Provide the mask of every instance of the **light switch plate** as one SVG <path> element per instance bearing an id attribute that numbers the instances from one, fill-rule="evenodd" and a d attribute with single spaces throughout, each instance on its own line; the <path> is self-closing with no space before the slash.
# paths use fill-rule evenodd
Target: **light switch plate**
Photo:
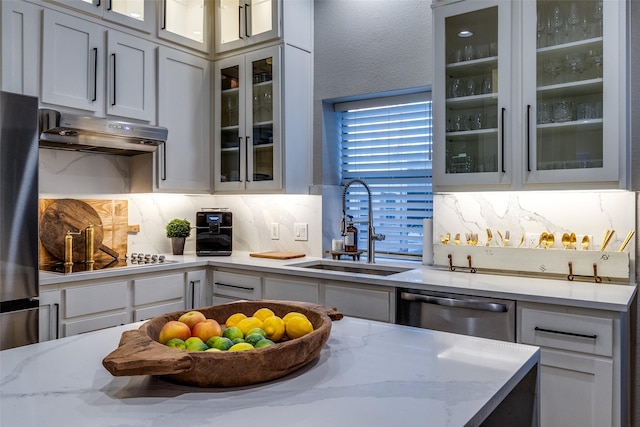
<path id="1" fill-rule="evenodd" d="M 271 239 L 274 240 L 278 240 L 279 238 L 279 223 L 277 223 L 273 222 L 275 223 L 271 223 Z"/>
<path id="2" fill-rule="evenodd" d="M 294 223 L 294 240 L 299 241 L 307 241 L 308 239 L 308 224 L 304 223 Z"/>

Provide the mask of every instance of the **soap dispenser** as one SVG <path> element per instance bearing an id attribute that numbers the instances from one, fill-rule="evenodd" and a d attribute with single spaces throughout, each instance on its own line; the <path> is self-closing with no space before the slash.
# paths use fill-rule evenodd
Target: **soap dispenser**
<path id="1" fill-rule="evenodd" d="M 348 215 L 347 225 L 344 238 L 345 252 L 357 252 L 357 237 L 358 231 L 354 224 L 352 215 Z"/>

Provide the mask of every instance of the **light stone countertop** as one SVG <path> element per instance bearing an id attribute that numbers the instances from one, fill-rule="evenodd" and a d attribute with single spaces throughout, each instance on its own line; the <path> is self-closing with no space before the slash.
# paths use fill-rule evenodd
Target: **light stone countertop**
<path id="1" fill-rule="evenodd" d="M 209 389 L 176 385 L 152 376 L 114 377 L 102 367 L 102 359 L 117 347 L 122 331 L 138 328 L 140 323 L 127 325 L 0 352 L 0 426 L 42 427 L 75 426 L 154 426 L 159 427 L 229 425 L 238 426 L 375 426 L 404 425 L 454 426 L 478 425 L 539 362 L 539 348 L 346 317 L 333 323 L 332 332 L 318 359 L 297 371 L 280 379 L 254 386 L 228 389 Z"/>
<path id="2" fill-rule="evenodd" d="M 43 290 L 52 285 L 98 279 L 115 278 L 139 273 L 166 272 L 177 269 L 211 267 L 239 269 L 247 273 L 291 275 L 324 280 L 345 281 L 364 284 L 430 290 L 543 303 L 560 304 L 569 306 L 627 312 L 636 293 L 636 285 L 599 284 L 583 279 L 573 281 L 532 277 L 481 273 L 451 272 L 444 268 L 426 266 L 416 262 L 402 261 L 377 260 L 375 266 L 402 266 L 410 270 L 389 276 L 379 276 L 302 268 L 294 265 L 316 260 L 331 261 L 327 259 L 308 257 L 286 260 L 277 260 L 251 257 L 248 252 L 234 252 L 231 256 L 219 257 L 199 257 L 192 254 L 177 256 L 166 254 L 167 258 L 179 262 L 150 266 L 123 268 L 65 275 L 45 272 L 40 272 L 40 285 Z M 344 260 L 339 262 L 349 265 L 367 266 L 365 261 L 356 262 Z"/>

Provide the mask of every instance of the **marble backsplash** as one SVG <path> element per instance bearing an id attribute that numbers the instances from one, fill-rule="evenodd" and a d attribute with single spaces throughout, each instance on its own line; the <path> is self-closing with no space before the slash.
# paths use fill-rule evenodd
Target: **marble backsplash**
<path id="1" fill-rule="evenodd" d="M 145 193 L 141 194 L 129 193 L 130 181 L 128 157 L 40 149 L 39 185 L 40 198 L 118 199 L 128 200 L 129 224 L 140 224 L 140 232 L 129 235 L 128 242 L 129 252 L 166 253 L 171 251 L 170 241 L 165 234 L 166 224 L 173 218 L 185 218 L 195 226 L 196 212 L 204 208 L 228 208 L 233 214 L 233 250 L 257 252 L 273 250 L 303 252 L 310 256 L 322 256 L 322 204 L 320 195 L 198 195 Z M 293 223 L 308 223 L 308 241 L 294 241 Z M 186 242 L 185 252 L 195 252 L 195 231 Z M 279 223 L 279 240 L 271 240 L 271 223 Z"/>
<path id="2" fill-rule="evenodd" d="M 628 232 L 636 229 L 636 196 L 634 192 L 613 190 L 611 191 L 542 191 L 508 192 L 442 193 L 434 195 L 434 210 L 433 235 L 434 243 L 439 243 L 441 236 L 449 232 L 452 236 L 456 233 L 477 233 L 482 243 L 487 241 L 486 229 L 491 228 L 495 237 L 497 231 L 510 231 L 512 244 L 517 245 L 523 233 L 534 233 L 539 236 L 542 232 L 553 232 L 556 237 L 556 246 L 562 247 L 558 238 L 565 232 L 593 236 L 593 245 L 590 249 L 599 249 L 607 228 L 616 231 L 608 246 L 612 250 L 616 250 L 620 247 Z M 633 261 L 635 252 L 635 238 L 627 246 Z"/>

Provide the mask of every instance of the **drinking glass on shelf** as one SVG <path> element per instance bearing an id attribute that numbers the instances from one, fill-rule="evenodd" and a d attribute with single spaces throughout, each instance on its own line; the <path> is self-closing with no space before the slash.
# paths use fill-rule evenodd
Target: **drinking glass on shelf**
<path id="1" fill-rule="evenodd" d="M 542 12 L 538 7 L 537 14 L 537 48 L 541 48 L 546 47 L 546 41 L 544 36 L 544 32 L 545 26 L 543 19 Z"/>
<path id="2" fill-rule="evenodd" d="M 484 127 L 484 113 L 480 111 L 479 111 L 475 113 L 474 113 L 471 118 L 471 129 L 476 130 L 483 129 Z"/>
<path id="3" fill-rule="evenodd" d="M 603 0 L 598 0 L 596 3 L 594 12 L 593 17 L 594 15 L 594 22 L 595 30 L 593 35 L 596 37 L 602 36 L 603 13 Z"/>
<path id="4" fill-rule="evenodd" d="M 542 101 L 538 106 L 537 116 L 537 120 L 538 124 L 547 124 L 553 122 L 553 106 L 552 102 L 548 101 Z"/>
<path id="5" fill-rule="evenodd" d="M 565 59 L 568 67 L 571 71 L 573 80 L 578 73 L 582 73 L 583 69 L 584 61 L 584 56 L 582 52 L 573 52 L 566 55 Z"/>
<path id="6" fill-rule="evenodd" d="M 555 6 L 553 13 L 553 18 L 552 18 L 554 29 L 554 45 L 558 45 L 564 43 L 564 34 L 562 29 L 564 22 L 559 6 Z"/>
<path id="7" fill-rule="evenodd" d="M 569 14 L 567 18 L 567 23 L 569 26 L 569 41 L 576 41 L 580 39 L 578 31 L 578 26 L 577 26 L 580 22 L 580 18 L 578 12 L 578 8 L 576 2 L 572 2 L 570 6 Z"/>
<path id="8" fill-rule="evenodd" d="M 600 49 L 593 49 L 588 52 L 589 61 L 592 62 L 595 68 L 595 77 L 597 78 L 601 78 L 603 74 L 602 73 L 602 50 Z"/>
<path id="9" fill-rule="evenodd" d="M 485 77 L 483 80 L 481 88 L 481 93 L 484 94 L 488 94 L 492 93 L 492 79 L 489 77 Z"/>
<path id="10" fill-rule="evenodd" d="M 467 117 L 461 114 L 459 114 L 455 117 L 454 130 L 454 131 L 458 132 L 460 131 L 464 131 L 468 130 L 466 120 L 467 122 Z"/>
<path id="11" fill-rule="evenodd" d="M 551 56 L 544 59 L 543 66 L 543 70 L 550 75 L 550 81 L 552 84 L 558 82 L 558 77 L 559 77 L 562 64 L 559 56 Z"/>
<path id="12" fill-rule="evenodd" d="M 464 50 L 464 60 L 467 61 L 474 59 L 474 47 L 471 45 L 465 45 Z"/>
<path id="13" fill-rule="evenodd" d="M 470 77 L 466 81 L 466 90 L 465 92 L 466 96 L 473 96 L 477 94 L 476 91 L 476 86 L 475 79 Z"/>
<path id="14" fill-rule="evenodd" d="M 464 88 L 462 84 L 462 80 L 458 78 L 456 78 L 455 80 L 454 78 L 452 85 L 451 96 L 454 98 L 464 96 Z"/>
<path id="15" fill-rule="evenodd" d="M 558 123 L 570 121 L 574 119 L 574 106 L 572 101 L 568 99 L 559 99 L 555 104 L 553 108 L 553 112 L 554 122 Z"/>

